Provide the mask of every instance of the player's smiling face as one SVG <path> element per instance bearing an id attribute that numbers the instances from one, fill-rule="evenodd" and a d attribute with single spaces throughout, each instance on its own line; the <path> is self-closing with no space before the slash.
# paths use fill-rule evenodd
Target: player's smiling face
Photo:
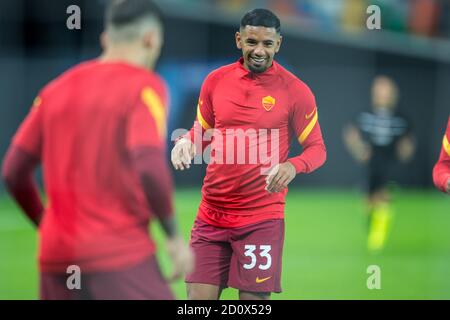
<path id="1" fill-rule="evenodd" d="M 261 73 L 267 70 L 272 64 L 275 54 L 279 51 L 282 39 L 281 35 L 277 33 L 276 28 L 269 28 L 261 26 L 251 26 L 247 25 L 245 28 L 241 28 L 239 32 L 236 33 L 236 42 L 238 49 L 242 50 L 244 61 L 244 67 L 248 70 L 255 73 Z"/>

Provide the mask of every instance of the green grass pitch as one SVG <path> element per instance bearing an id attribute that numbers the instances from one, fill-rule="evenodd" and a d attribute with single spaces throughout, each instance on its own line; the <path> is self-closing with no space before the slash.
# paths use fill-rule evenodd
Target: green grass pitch
<path id="1" fill-rule="evenodd" d="M 273 295 L 273 299 L 450 299 L 450 201 L 446 196 L 434 191 L 395 191 L 393 200 L 394 218 L 391 232 L 385 249 L 377 255 L 370 255 L 365 248 L 365 231 L 364 202 L 361 193 L 353 191 L 308 191 L 300 190 L 290 190 L 287 200 L 286 215 L 286 234 L 283 261 L 282 283 L 283 293 Z M 0 299 L 38 299 L 38 278 L 36 258 L 36 232 L 8 197 L 0 197 Z M 177 215 L 180 219 L 182 231 L 187 239 L 195 216 L 200 197 L 199 190 L 185 190 L 177 191 L 176 198 Z M 378 265 L 381 269 L 381 289 L 368 290 L 366 283 L 369 276 L 367 269 L 369 265 Z M 154 225 L 152 229 L 160 249 L 158 255 L 166 273 L 170 272 L 170 265 L 164 251 L 164 244 L 159 227 Z M 179 299 L 186 299 L 185 287 L 182 280 L 172 284 L 173 289 Z M 233 289 L 225 289 L 222 299 L 237 299 L 237 292 Z"/>

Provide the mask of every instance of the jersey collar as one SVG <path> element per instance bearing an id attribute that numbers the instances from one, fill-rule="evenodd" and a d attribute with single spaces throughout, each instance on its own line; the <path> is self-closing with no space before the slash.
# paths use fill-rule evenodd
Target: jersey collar
<path id="1" fill-rule="evenodd" d="M 273 61 L 272 66 L 268 68 L 265 72 L 261 73 L 253 73 L 247 70 L 244 66 L 244 60 L 242 56 L 237 62 L 238 66 L 238 72 L 240 77 L 247 77 L 253 79 L 262 80 L 262 81 L 270 79 L 272 77 L 277 74 L 278 67 L 278 63 L 274 60 Z"/>

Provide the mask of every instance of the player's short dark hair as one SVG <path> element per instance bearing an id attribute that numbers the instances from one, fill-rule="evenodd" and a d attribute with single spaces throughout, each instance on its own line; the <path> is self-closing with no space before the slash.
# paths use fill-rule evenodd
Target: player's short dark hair
<path id="1" fill-rule="evenodd" d="M 163 16 L 161 11 L 157 5 L 153 1 L 149 0 L 110 0 L 110 1 L 106 9 L 105 18 L 105 25 L 111 25 L 118 28 L 131 24 L 143 18 L 150 16 L 154 18 L 161 24 L 163 23 Z"/>
<path id="2" fill-rule="evenodd" d="M 277 33 L 280 33 L 281 29 L 281 24 L 279 19 L 272 11 L 265 9 L 255 9 L 246 13 L 241 20 L 240 26 L 243 28 L 248 25 L 251 26 L 261 26 L 269 28 L 275 28 Z"/>

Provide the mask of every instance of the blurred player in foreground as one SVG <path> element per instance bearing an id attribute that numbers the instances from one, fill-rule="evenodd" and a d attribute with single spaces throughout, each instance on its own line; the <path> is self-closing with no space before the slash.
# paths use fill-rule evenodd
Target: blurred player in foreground
<path id="1" fill-rule="evenodd" d="M 318 120 L 318 114 L 314 96 L 308 86 L 273 60 L 281 45 L 280 20 L 271 12 L 264 9 L 256 9 L 246 14 L 241 21 L 240 30 L 235 34 L 237 48 L 242 50 L 242 58 L 235 63 L 219 68 L 208 75 L 201 88 L 196 121 L 190 132 L 176 143 L 172 151 L 172 163 L 177 170 L 188 169 L 196 151 L 202 154 L 202 148 L 211 143 L 211 162 L 208 166 L 202 192 L 202 199 L 191 236 L 191 245 L 196 257 L 195 271 L 186 278 L 189 299 L 218 299 L 224 287 L 238 288 L 240 299 L 269 299 L 271 292 L 281 292 L 282 251 L 284 239 L 284 208 L 288 185 L 296 175 L 312 172 L 325 162 L 326 152 Z M 288 159 L 289 145 L 293 138 L 303 146 L 303 153 Z M 270 149 L 272 153 L 265 159 L 254 152 Z M 205 132 L 214 131 L 212 141 L 203 139 Z M 261 171 L 264 166 L 272 169 L 268 175 Z"/>
<path id="2" fill-rule="evenodd" d="M 148 0 L 112 1 L 106 12 L 106 29 L 102 37 L 103 54 L 100 58 L 77 65 L 46 85 L 36 99 L 29 114 L 15 135 L 5 158 L 2 173 L 9 191 L 39 230 L 40 299 L 172 299 L 173 295 L 161 273 L 155 257 L 155 245 L 149 234 L 149 223 L 152 215 L 158 218 L 167 236 L 167 246 L 174 265 L 174 277 L 191 270 L 193 263 L 191 254 L 178 232 L 172 206 L 172 182 L 165 158 L 166 115 L 167 95 L 165 84 L 152 70 L 159 56 L 163 40 L 163 26 L 158 9 Z M 33 170 L 42 162 L 48 206 L 44 209 L 33 176 Z M 72 265 L 79 266 L 81 273 L 81 290 L 69 290 L 66 283 L 68 276 L 65 271 Z"/>
<path id="3" fill-rule="evenodd" d="M 391 177 L 392 166 L 398 160 L 405 163 L 411 159 L 415 148 L 413 139 L 410 133 L 408 121 L 396 112 L 398 97 L 398 88 L 393 80 L 385 76 L 379 76 L 374 79 L 372 87 L 372 111 L 361 113 L 357 118 L 356 123 L 349 126 L 344 130 L 344 141 L 351 155 L 359 162 L 368 165 L 368 184 L 369 228 L 367 244 L 369 252 L 377 252 L 384 247 L 387 237 L 392 217 L 390 206 L 390 198 L 387 185 Z"/>
<path id="4" fill-rule="evenodd" d="M 450 134 L 450 116 L 449 118 L 446 132 L 444 135 L 441 153 L 439 159 L 434 168 L 433 173 L 433 178 L 435 185 L 438 189 L 442 191 L 450 194 Z"/>

